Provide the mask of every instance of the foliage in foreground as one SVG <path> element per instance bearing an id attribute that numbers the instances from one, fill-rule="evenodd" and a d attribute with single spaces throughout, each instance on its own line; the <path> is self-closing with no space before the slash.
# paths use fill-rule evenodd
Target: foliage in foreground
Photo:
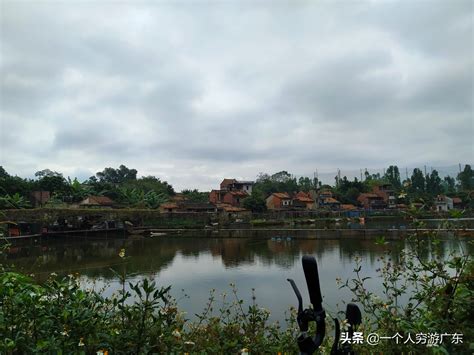
<path id="1" fill-rule="evenodd" d="M 462 243 L 453 236 L 449 241 L 455 244 L 455 249 L 447 255 L 435 232 L 425 232 L 409 237 L 409 247 L 404 249 L 399 253 L 388 251 L 378 259 L 380 267 L 376 278 L 364 276 L 363 261 L 359 256 L 355 259 L 354 278 L 345 282 L 338 281 L 342 288 L 349 289 L 353 295 L 352 301 L 361 304 L 364 316 L 362 324 L 358 330 L 367 335 L 375 331 L 380 337 L 393 337 L 391 341 L 380 341 L 376 347 L 365 344 L 357 345 L 358 352 L 367 353 L 375 350 L 382 353 L 424 353 L 457 354 L 472 353 L 474 347 L 474 260 L 465 246 L 473 241 Z M 453 343 L 447 335 L 442 343 L 440 341 L 443 335 L 461 334 L 462 339 L 460 343 Z M 370 284 L 376 281 L 378 292 L 374 292 Z M 404 340 L 396 344 L 394 339 L 397 337 Z M 383 237 L 377 243 L 386 243 Z M 422 336 L 416 339 L 417 334 Z M 423 345 L 423 339 L 427 339 Z"/>
<path id="2" fill-rule="evenodd" d="M 130 291 L 122 290 L 116 297 L 105 298 L 94 291 L 81 289 L 77 280 L 73 275 L 60 281 L 53 277 L 40 287 L 28 276 L 6 271 L 0 277 L 0 353 L 95 353 L 101 350 L 118 354 L 202 352 L 216 354 L 240 353 L 244 349 L 252 349 L 252 353 L 296 352 L 294 312 L 290 316 L 288 330 L 281 330 L 278 323 L 268 324 L 269 312 L 254 304 L 245 309 L 234 288 L 232 300 L 226 300 L 226 296 L 222 294 L 222 302 L 217 302 L 213 292 L 205 309 L 196 322 L 188 322 L 169 294 L 169 288 L 158 288 L 153 281 L 143 280 L 137 284 L 129 284 Z"/>

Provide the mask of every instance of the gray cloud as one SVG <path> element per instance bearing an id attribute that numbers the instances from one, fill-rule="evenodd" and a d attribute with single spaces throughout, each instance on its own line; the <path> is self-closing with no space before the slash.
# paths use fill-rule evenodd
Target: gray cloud
<path id="1" fill-rule="evenodd" d="M 231 2 L 210 5 L 204 2 L 140 4 L 110 2 L 69 4 L 53 2 L 28 3 L 8 1 L 0 2 L 0 161 L 10 173 L 28 176 L 45 167 L 82 178 L 107 166 L 125 165 L 136 168 L 143 175 L 153 174 L 167 180 L 178 188 L 213 188 L 223 176 L 253 179 L 260 171 L 272 172 L 283 169 L 299 174 L 311 174 L 315 169 L 333 171 L 337 168 L 383 167 L 394 163 L 411 166 L 429 164 L 446 165 L 473 160 L 473 2 L 455 0 L 411 3 L 355 2 L 351 3 Z"/>

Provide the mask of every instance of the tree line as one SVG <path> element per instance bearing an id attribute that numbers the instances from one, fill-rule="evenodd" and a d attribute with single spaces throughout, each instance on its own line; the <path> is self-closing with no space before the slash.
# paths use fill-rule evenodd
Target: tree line
<path id="1" fill-rule="evenodd" d="M 32 191 L 50 191 L 52 198 L 47 202 L 51 207 L 67 203 L 76 203 L 91 195 L 107 196 L 123 206 L 140 208 L 157 208 L 176 194 L 172 185 L 154 176 L 137 177 L 137 170 L 121 165 L 117 168 L 108 167 L 82 182 L 77 179 L 65 178 L 62 173 L 46 169 L 36 172 L 34 180 L 11 175 L 0 165 L 0 208 L 30 208 L 29 199 Z M 257 176 L 252 195 L 244 201 L 244 207 L 254 211 L 262 211 L 266 209 L 265 198 L 274 192 L 308 192 L 326 188 L 332 190 L 336 198 L 343 203 L 357 204 L 357 199 L 361 193 L 370 192 L 375 185 L 386 184 L 391 185 L 400 203 L 428 202 L 438 195 L 459 196 L 467 206 L 472 203 L 472 192 L 474 188 L 474 172 L 469 164 L 454 178 L 450 176 L 440 177 L 438 171 L 434 170 L 426 174 L 416 167 L 409 178 L 402 180 L 397 165 L 391 165 L 386 169 L 385 174 L 371 174 L 366 170 L 363 180 L 335 177 L 335 186 L 325 185 L 315 177 L 295 177 L 287 171 L 281 171 L 273 174 L 261 173 Z M 189 201 L 208 202 L 208 193 L 190 189 L 181 191 Z"/>

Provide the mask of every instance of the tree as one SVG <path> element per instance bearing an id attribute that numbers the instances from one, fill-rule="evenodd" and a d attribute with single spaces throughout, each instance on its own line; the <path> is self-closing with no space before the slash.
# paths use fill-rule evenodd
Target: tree
<path id="1" fill-rule="evenodd" d="M 264 198 L 261 195 L 257 193 L 253 193 L 252 195 L 242 200 L 243 207 L 254 212 L 265 212 L 267 209 L 266 202 Z"/>
<path id="2" fill-rule="evenodd" d="M 181 192 L 185 197 L 188 200 L 192 202 L 208 202 L 209 200 L 209 193 L 205 192 L 200 192 L 196 189 L 192 190 L 188 189 L 186 189 Z"/>
<path id="3" fill-rule="evenodd" d="M 115 184 L 120 184 L 132 180 L 136 180 L 137 173 L 137 169 L 130 169 L 123 165 L 120 165 L 118 169 L 116 169 L 109 167 L 105 168 L 102 172 L 97 172 L 96 175 L 100 182 L 105 182 Z"/>
<path id="4" fill-rule="evenodd" d="M 392 166 L 391 164 L 387 170 L 384 176 L 384 180 L 385 178 L 394 188 L 397 191 L 401 189 L 401 182 L 399 170 L 397 166 Z"/>
<path id="5" fill-rule="evenodd" d="M 463 190 L 470 190 L 474 189 L 474 172 L 469 164 L 466 164 L 463 171 L 458 174 L 457 177 L 458 182 L 459 180 L 460 189 Z"/>
<path id="6" fill-rule="evenodd" d="M 453 177 L 449 176 L 445 176 L 443 181 L 442 184 L 443 189 L 445 194 L 451 194 L 455 193 L 456 189 L 455 184 L 455 180 Z"/>
<path id="7" fill-rule="evenodd" d="M 70 195 L 70 187 L 65 178 L 59 172 L 54 174 L 48 174 L 36 175 L 41 177 L 36 183 L 38 190 L 49 191 L 52 193 L 55 193 L 62 196 L 66 195 Z"/>
<path id="8" fill-rule="evenodd" d="M 426 192 L 432 196 L 436 196 L 442 193 L 443 190 L 442 185 L 442 181 L 438 174 L 437 170 L 433 170 L 431 174 L 427 174 L 426 177 Z"/>
<path id="9" fill-rule="evenodd" d="M 63 177 L 63 175 L 62 174 L 55 171 L 53 171 L 49 169 L 42 169 L 44 170 L 37 171 L 34 175 L 40 179 L 44 177 Z"/>
<path id="10" fill-rule="evenodd" d="M 28 201 L 22 196 L 18 193 L 14 193 L 16 194 L 10 195 L 8 194 L 2 197 L 0 197 L 0 208 L 9 209 L 21 209 L 29 207 L 31 207 Z"/>
<path id="11" fill-rule="evenodd" d="M 415 194 L 419 195 L 425 192 L 425 178 L 421 170 L 417 168 L 416 167 L 413 171 L 411 178 L 411 182 L 409 191 Z"/>

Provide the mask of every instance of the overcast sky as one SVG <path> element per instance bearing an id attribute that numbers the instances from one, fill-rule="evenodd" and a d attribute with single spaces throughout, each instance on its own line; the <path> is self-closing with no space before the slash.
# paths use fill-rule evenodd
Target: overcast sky
<path id="1" fill-rule="evenodd" d="M 196 187 L 204 190 L 217 187 L 223 177 L 254 179 L 258 173 L 285 170 L 298 175 L 343 169 L 382 168 L 394 163 L 400 166 L 445 165 L 473 162 L 473 1 L 346 1 L 342 2 L 308 1 L 267 2 L 263 1 L 97 2 L 25 2 L 0 0 L 1 39 L 0 74 L 0 162 L 10 174 L 33 176 L 35 171 L 47 168 L 84 179 L 105 167 L 124 165 L 139 170 L 139 175 L 154 175 L 170 182 L 176 189 Z"/>

